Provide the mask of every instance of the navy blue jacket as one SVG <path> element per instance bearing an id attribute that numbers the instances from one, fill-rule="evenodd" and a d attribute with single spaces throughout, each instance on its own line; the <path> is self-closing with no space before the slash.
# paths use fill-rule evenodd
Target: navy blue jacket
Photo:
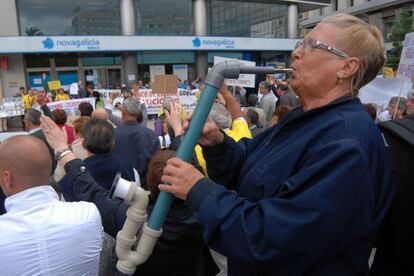
<path id="1" fill-rule="evenodd" d="M 113 150 L 113 153 L 128 159 L 139 173 L 141 179 L 141 183 L 144 188 L 147 188 L 146 182 L 148 164 L 150 159 L 160 148 L 159 140 L 151 129 L 141 126 L 135 121 L 125 121 L 122 126 L 115 129 L 115 146 Z"/>
<path id="2" fill-rule="evenodd" d="M 125 179 L 131 181 L 135 181 L 135 179 L 132 164 L 126 159 L 115 155 L 111 152 L 108 153 L 90 156 L 83 161 L 92 176 L 96 182 L 106 190 L 109 191 L 113 183 L 115 177 L 118 172 L 121 172 L 121 176 Z M 65 175 L 58 183 L 60 188 L 64 194 L 66 201 L 76 201 L 76 197 L 72 189 L 70 182 L 69 176 Z"/>
<path id="3" fill-rule="evenodd" d="M 394 187 L 382 137 L 377 127 L 364 110 L 359 100 L 343 97 L 328 105 L 306 112 L 300 107 L 288 114 L 281 123 L 262 133 L 252 140 L 245 139 L 236 143 L 226 135 L 222 144 L 212 147 L 202 147 L 211 179 L 203 178 L 190 191 L 186 200 L 198 211 L 198 221 L 203 230 L 203 235 L 210 247 L 227 256 L 229 275 L 367 275 L 372 237 L 390 205 Z M 220 183 L 237 191 L 233 192 L 223 186 L 215 183 Z"/>

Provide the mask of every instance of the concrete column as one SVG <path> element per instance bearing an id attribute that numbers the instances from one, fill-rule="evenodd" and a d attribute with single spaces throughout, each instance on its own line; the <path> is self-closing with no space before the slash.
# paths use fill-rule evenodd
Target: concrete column
<path id="1" fill-rule="evenodd" d="M 298 38 L 298 6 L 295 4 L 289 4 L 288 7 L 287 27 L 288 31 L 288 38 L 292 38 L 293 39 Z"/>
<path id="2" fill-rule="evenodd" d="M 127 35 L 131 36 L 135 35 L 135 17 L 133 4 L 133 0 L 120 0 L 120 14 L 121 19 L 122 35 Z M 131 86 L 137 81 L 138 74 L 137 57 L 137 52 L 124 52 L 122 55 L 122 60 L 123 74 L 122 78 L 124 83 Z"/>
<path id="3" fill-rule="evenodd" d="M 193 4 L 194 10 L 194 26 L 195 36 L 207 36 L 207 15 L 206 0 L 194 0 Z M 196 72 L 196 77 L 200 77 L 205 78 L 207 74 L 208 65 L 207 58 L 207 52 L 203 51 L 196 51 L 196 67 L 195 65 Z"/>

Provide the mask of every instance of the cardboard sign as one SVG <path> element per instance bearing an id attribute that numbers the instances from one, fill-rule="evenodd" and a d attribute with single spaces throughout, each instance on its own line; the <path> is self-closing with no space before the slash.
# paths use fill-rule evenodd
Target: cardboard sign
<path id="1" fill-rule="evenodd" d="M 50 90 L 57 90 L 61 88 L 61 84 L 60 80 L 56 80 L 54 81 L 50 81 L 48 82 L 48 86 Z"/>
<path id="2" fill-rule="evenodd" d="M 159 93 L 163 94 L 170 93 L 176 93 L 177 90 L 178 78 L 176 75 L 156 75 L 154 78 L 154 82 L 151 88 L 153 93 Z"/>

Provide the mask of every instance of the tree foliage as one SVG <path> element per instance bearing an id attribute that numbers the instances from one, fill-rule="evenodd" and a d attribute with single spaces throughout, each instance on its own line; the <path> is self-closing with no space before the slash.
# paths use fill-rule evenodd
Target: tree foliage
<path id="1" fill-rule="evenodd" d="M 38 27 L 34 26 L 34 27 L 27 28 L 26 26 L 25 32 L 27 36 L 43 36 L 44 34 Z"/>
<path id="2" fill-rule="evenodd" d="M 412 25 L 413 27 L 413 16 L 407 10 L 403 9 L 401 13 L 398 21 L 395 21 L 392 27 L 390 37 L 393 42 L 393 47 L 391 51 L 391 55 L 388 58 L 388 66 L 392 67 L 397 70 L 400 60 L 401 52 L 402 52 L 404 39 L 406 34 L 413 31 Z"/>

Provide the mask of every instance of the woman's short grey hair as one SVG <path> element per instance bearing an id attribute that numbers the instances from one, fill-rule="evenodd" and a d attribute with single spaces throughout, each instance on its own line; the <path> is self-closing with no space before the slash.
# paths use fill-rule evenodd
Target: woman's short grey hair
<path id="1" fill-rule="evenodd" d="M 212 108 L 209 115 L 221 130 L 231 128 L 232 120 L 230 112 L 228 111 L 226 107 L 222 104 L 215 103 Z"/>
<path id="2" fill-rule="evenodd" d="M 375 78 L 380 71 L 385 62 L 385 49 L 381 32 L 374 26 L 369 24 L 354 16 L 346 14 L 335 14 L 322 20 L 321 24 L 330 24 L 339 29 L 342 30 L 342 34 L 337 37 L 341 47 L 338 49 L 342 50 L 351 57 L 359 58 L 360 63 L 359 68 L 352 78 L 351 85 L 352 94 L 355 96 L 360 88 L 368 83 Z"/>
<path id="3" fill-rule="evenodd" d="M 123 107 L 126 113 L 132 116 L 138 116 L 140 112 L 140 105 L 137 100 L 133 97 L 128 97 L 130 98 L 126 98 L 123 102 Z"/>

